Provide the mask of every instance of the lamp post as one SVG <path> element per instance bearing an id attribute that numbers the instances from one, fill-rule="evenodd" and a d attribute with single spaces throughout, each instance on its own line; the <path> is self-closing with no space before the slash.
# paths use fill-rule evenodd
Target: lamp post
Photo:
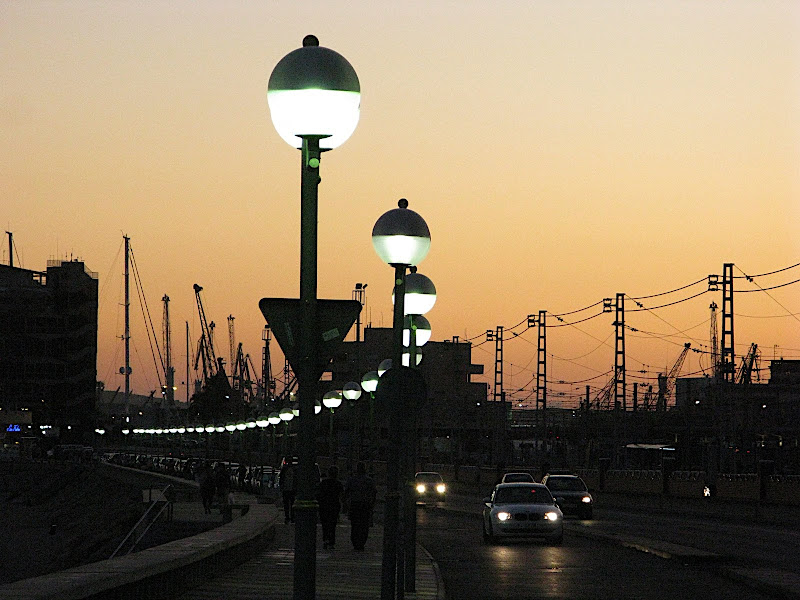
<path id="1" fill-rule="evenodd" d="M 289 423 L 294 417 L 294 411 L 290 408 L 282 408 L 279 414 L 279 418 L 284 424 L 284 430 L 282 446 L 283 455 L 292 454 L 290 445 L 288 440 L 289 434 Z"/>
<path id="2" fill-rule="evenodd" d="M 404 306 L 407 269 L 418 264 L 426 256 L 430 246 L 430 230 L 422 217 L 408 208 L 408 200 L 400 199 L 397 208 L 384 213 L 375 224 L 372 234 L 373 246 L 379 257 L 395 269 L 394 291 L 395 301 L 393 320 L 393 351 L 392 362 L 399 370 L 402 363 Z M 399 588 L 403 580 L 402 548 L 398 544 L 400 528 L 400 500 L 401 456 L 403 416 L 408 414 L 407 399 L 398 392 L 398 397 L 393 398 L 389 410 L 390 445 L 387 460 L 387 487 L 384 517 L 384 534 L 382 564 L 381 600 L 392 600 L 395 595 L 395 580 Z"/>
<path id="3" fill-rule="evenodd" d="M 436 301 L 436 292 L 435 287 L 430 279 L 416 271 L 416 267 L 412 267 L 411 272 L 407 277 L 404 304 L 405 319 L 403 337 L 404 345 L 408 347 L 408 365 L 414 369 L 422 358 L 419 346 L 424 345 L 431 337 L 430 322 L 422 315 L 433 308 Z M 416 564 L 416 500 L 412 490 L 406 488 L 405 503 L 405 563 L 404 584 L 406 592 L 415 592 Z M 417 440 L 417 428 L 416 423 L 418 407 L 414 406 L 409 412 L 412 423 L 408 437 L 408 455 L 406 465 L 407 488 L 413 484 L 416 468 Z"/>
<path id="4" fill-rule="evenodd" d="M 378 386 L 379 376 L 377 371 L 370 371 L 362 377 L 361 382 L 362 389 L 369 394 L 369 409 L 368 420 L 369 442 L 370 473 L 374 473 L 374 460 L 376 459 L 377 447 L 377 438 L 375 430 L 374 415 L 374 394 Z"/>
<path id="5" fill-rule="evenodd" d="M 280 136 L 293 147 L 301 149 L 301 240 L 300 285 L 301 323 L 299 341 L 299 367 L 296 371 L 301 409 L 298 460 L 299 471 L 296 506 L 296 524 L 293 599 L 298 600 L 313 600 L 316 595 L 316 526 L 317 504 L 314 491 L 315 433 L 313 414 L 317 380 L 316 367 L 319 351 L 319 343 L 314 334 L 318 320 L 317 309 L 317 233 L 319 168 L 321 151 L 335 148 L 349 138 L 358 123 L 360 106 L 360 84 L 354 69 L 346 59 L 334 51 L 320 46 L 316 37 L 309 35 L 304 38 L 303 47 L 290 52 L 275 67 L 269 79 L 267 98 L 273 123 Z"/>
<path id="6" fill-rule="evenodd" d="M 342 393 L 338 391 L 329 391 L 324 394 L 322 402 L 325 407 L 329 409 L 330 413 L 329 418 L 329 441 L 328 448 L 329 456 L 332 465 L 336 465 L 337 459 L 334 453 L 334 436 L 333 421 L 334 409 L 339 407 L 342 402 Z"/>
<path id="7" fill-rule="evenodd" d="M 350 425 L 349 432 L 347 464 L 348 473 L 352 472 L 352 468 L 354 449 L 354 440 L 356 432 L 360 431 L 359 423 L 357 418 L 358 414 L 355 410 L 355 404 L 362 394 L 361 384 L 351 381 L 345 384 L 343 388 L 342 394 L 348 402 L 349 408 L 348 412 Z M 360 444 L 359 446 L 359 455 L 360 453 Z"/>

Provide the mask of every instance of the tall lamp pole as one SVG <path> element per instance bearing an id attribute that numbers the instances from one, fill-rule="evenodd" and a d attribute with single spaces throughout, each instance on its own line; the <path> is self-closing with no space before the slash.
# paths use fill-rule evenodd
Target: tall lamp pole
<path id="1" fill-rule="evenodd" d="M 355 404 L 362 394 L 361 385 L 353 381 L 345 383 L 342 392 L 343 397 L 348 401 L 349 407 L 349 420 L 350 424 L 347 463 L 348 472 L 352 472 L 352 468 L 354 449 L 354 439 L 356 434 L 359 430 L 358 413 L 355 409 Z"/>
<path id="2" fill-rule="evenodd" d="M 269 78 L 267 98 L 273 123 L 280 136 L 293 147 L 301 149 L 301 239 L 300 284 L 301 324 L 298 343 L 300 357 L 297 372 L 300 407 L 300 426 L 298 451 L 299 473 L 295 507 L 296 523 L 293 598 L 297 600 L 313 600 L 316 596 L 316 524 L 317 504 L 314 494 L 315 426 L 313 418 L 318 377 L 316 372 L 319 353 L 319 343 L 314 334 L 318 320 L 317 299 L 317 233 L 319 168 L 321 152 L 338 146 L 349 138 L 358 123 L 360 104 L 360 84 L 354 69 L 346 59 L 334 51 L 320 46 L 316 36 L 310 35 L 304 38 L 302 47 L 291 52 L 279 61 Z"/>
<path id="3" fill-rule="evenodd" d="M 433 307 L 436 298 L 434 285 L 421 287 L 412 278 L 413 273 L 407 277 L 405 308 L 406 313 L 403 336 L 403 342 L 409 357 L 408 363 L 410 368 L 416 368 L 421 357 L 420 348 L 431 338 L 431 329 L 429 321 L 422 314 Z M 418 416 L 420 407 L 414 406 L 410 411 L 408 416 L 411 426 L 407 447 L 408 455 L 406 478 L 407 480 L 405 502 L 406 517 L 405 522 L 405 562 L 404 587 L 406 592 L 416 592 L 416 498 L 413 488 L 416 470 L 418 439 Z M 410 296 L 408 292 L 421 291 L 421 296 Z"/>
<path id="4" fill-rule="evenodd" d="M 370 473 L 374 473 L 374 461 L 376 460 L 377 446 L 377 438 L 375 430 L 374 412 L 375 396 L 374 394 L 377 388 L 379 379 L 377 371 L 370 371 L 362 377 L 361 382 L 362 389 L 369 394 L 368 423 L 369 441 L 368 439 L 369 449 Z"/>
<path id="5" fill-rule="evenodd" d="M 407 269 L 418 264 L 426 256 L 430 246 L 430 230 L 422 217 L 408 208 L 408 200 L 400 199 L 397 208 L 384 213 L 375 224 L 372 234 L 373 247 L 380 258 L 395 269 L 394 289 L 393 344 L 392 364 L 402 369 L 404 308 Z M 402 472 L 400 467 L 402 439 L 399 433 L 403 425 L 402 419 L 408 412 L 408 398 L 399 392 L 397 397 L 393 397 L 389 410 L 389 429 L 392 435 L 387 458 L 387 487 L 384 516 L 384 534 L 382 563 L 381 600 L 393 600 L 395 596 L 395 586 L 403 586 L 402 574 L 398 568 L 398 556 L 402 557 L 402 550 L 397 547 L 400 529 L 400 483 Z"/>

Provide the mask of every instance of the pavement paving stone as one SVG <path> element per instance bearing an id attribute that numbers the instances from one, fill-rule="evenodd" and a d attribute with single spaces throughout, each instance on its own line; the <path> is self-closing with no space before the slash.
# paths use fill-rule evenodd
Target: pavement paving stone
<path id="1" fill-rule="evenodd" d="M 209 581 L 182 594 L 175 600 L 277 600 L 291 597 L 294 574 L 293 526 L 280 523 L 276 525 L 276 542 L 252 559 Z M 336 549 L 321 549 L 321 534 L 317 544 L 316 579 L 316 597 L 320 600 L 373 600 L 380 597 L 383 535 L 381 526 L 372 527 L 364 552 L 357 552 L 351 546 L 349 540 L 349 524 L 345 518 L 338 528 Z M 422 546 L 418 546 L 417 559 L 417 589 L 415 593 L 406 593 L 405 597 L 411 600 L 444 600 L 445 594 L 444 587 L 434 561 Z"/>

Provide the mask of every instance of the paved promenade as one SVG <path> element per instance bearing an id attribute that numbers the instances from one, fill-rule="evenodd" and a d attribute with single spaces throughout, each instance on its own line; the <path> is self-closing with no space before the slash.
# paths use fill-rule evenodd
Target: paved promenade
<path id="1" fill-rule="evenodd" d="M 294 559 L 294 526 L 284 524 L 280 519 L 276 525 L 276 537 L 270 547 L 252 559 L 178 596 L 174 600 L 284 600 L 291 597 L 293 587 Z M 348 520 L 343 516 L 337 530 L 337 547 L 333 550 L 322 550 L 321 529 L 318 529 L 316 594 L 318 600 L 346 599 L 351 600 L 374 600 L 381 597 L 382 526 L 377 525 L 371 529 L 364 551 L 356 553 L 349 541 L 350 529 Z M 444 600 L 445 594 L 435 563 L 422 547 L 417 548 L 417 592 L 404 595 L 408 599 Z"/>

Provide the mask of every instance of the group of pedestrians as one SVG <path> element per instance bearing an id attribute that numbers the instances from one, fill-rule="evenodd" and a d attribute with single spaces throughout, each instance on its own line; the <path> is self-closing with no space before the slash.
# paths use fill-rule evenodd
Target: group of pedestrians
<path id="1" fill-rule="evenodd" d="M 210 514 L 215 498 L 220 506 L 222 512 L 230 502 L 229 496 L 231 492 L 230 475 L 227 468 L 224 463 L 219 462 L 212 468 L 210 461 L 204 461 L 199 464 L 195 471 L 195 478 L 198 483 L 205 514 Z"/>
<path id="2" fill-rule="evenodd" d="M 338 478 L 339 472 L 337 466 L 331 466 L 328 470 L 327 475 L 320 483 L 317 495 L 319 514 L 322 529 L 324 549 L 334 549 L 336 542 L 336 528 L 342 510 L 348 515 L 351 525 L 351 542 L 355 551 L 363 551 L 367 540 L 377 494 L 376 487 L 373 479 L 367 475 L 365 463 L 359 462 L 353 475 L 343 484 Z M 279 483 L 282 493 L 286 523 L 294 522 L 293 506 L 296 494 L 296 480 L 295 465 L 287 464 L 282 468 Z"/>

